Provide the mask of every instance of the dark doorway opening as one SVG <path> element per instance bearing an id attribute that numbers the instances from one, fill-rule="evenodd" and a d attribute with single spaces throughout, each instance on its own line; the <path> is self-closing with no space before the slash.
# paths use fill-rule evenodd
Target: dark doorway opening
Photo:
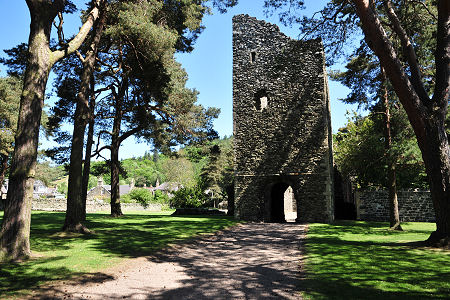
<path id="1" fill-rule="evenodd" d="M 297 215 L 297 204 L 292 187 L 289 184 L 282 182 L 273 185 L 271 189 L 270 198 L 270 205 L 269 222 L 276 222 L 280 223 L 289 222 L 295 222 Z"/>

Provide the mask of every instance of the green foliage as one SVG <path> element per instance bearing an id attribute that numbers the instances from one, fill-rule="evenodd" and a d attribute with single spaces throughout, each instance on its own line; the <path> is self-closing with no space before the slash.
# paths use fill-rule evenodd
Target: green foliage
<path id="1" fill-rule="evenodd" d="M 193 164 L 187 159 L 182 157 L 176 158 L 171 158 L 164 161 L 162 167 L 166 176 L 167 181 L 171 182 L 175 182 L 180 184 L 186 187 L 191 187 L 195 185 L 196 181 L 195 181 Z"/>
<path id="2" fill-rule="evenodd" d="M 154 203 L 165 204 L 169 204 L 170 198 L 169 200 L 169 196 L 165 193 L 159 190 L 156 190 L 154 193 L 153 201 Z"/>
<path id="3" fill-rule="evenodd" d="M 68 185 L 66 181 L 64 181 L 62 182 L 57 184 L 57 192 L 63 194 L 67 195 L 68 189 Z"/>
<path id="4" fill-rule="evenodd" d="M 48 161 L 43 161 L 45 162 L 41 162 L 37 163 L 36 168 L 35 179 L 41 180 L 46 186 L 50 186 L 54 184 L 52 183 L 61 179 L 65 176 L 67 175 L 67 171 L 65 170 L 64 166 L 52 165 L 52 163 Z"/>
<path id="5" fill-rule="evenodd" d="M 396 160 L 397 178 L 397 186 L 400 188 L 427 188 L 428 184 L 423 164 L 417 144 L 416 140 L 404 113 L 402 110 L 392 110 L 392 146 L 388 156 L 384 147 L 383 120 L 381 115 L 377 114 L 362 118 L 362 117 L 355 116 L 347 123 L 346 127 L 339 129 L 338 133 L 334 135 L 334 139 L 333 148 L 335 161 L 339 169 L 344 175 L 349 176 L 356 181 L 359 187 L 386 187 L 388 183 L 386 174 L 388 157 L 392 157 Z"/>
<path id="6" fill-rule="evenodd" d="M 234 155 L 233 150 L 233 137 L 215 140 L 207 144 L 208 150 L 208 154 L 206 162 L 203 166 L 200 175 L 201 179 L 205 186 L 205 189 L 208 189 L 213 192 L 213 197 L 216 199 L 222 199 L 227 198 L 226 188 L 233 184 L 234 177 L 233 172 Z"/>
<path id="7" fill-rule="evenodd" d="M 20 102 L 20 97 L 22 89 L 22 81 L 14 77 L 1 77 L 0 80 L 0 155 L 8 157 L 13 150 L 14 137 L 17 126 L 18 114 Z"/>
<path id="8" fill-rule="evenodd" d="M 61 234 L 61 226 L 64 222 L 65 214 L 63 213 L 33 211 L 31 226 L 31 250 L 40 256 L 22 263 L 2 264 L 0 268 L 0 298 L 16 297 L 20 299 L 39 287 L 47 284 L 51 281 L 62 280 L 67 280 L 75 277 L 82 278 L 89 274 L 102 272 L 106 268 L 116 265 L 125 259 L 151 255 L 173 243 L 191 238 L 203 233 L 211 233 L 233 225 L 237 222 L 231 218 L 223 216 L 193 217 L 173 217 L 169 215 L 173 212 L 154 213 L 142 212 L 128 213 L 120 218 L 110 218 L 108 213 L 96 214 L 87 214 L 86 226 L 96 232 L 91 235 Z M 3 215 L 0 211 L 0 222 Z"/>
<path id="9" fill-rule="evenodd" d="M 151 203 L 153 199 L 153 196 L 151 191 L 147 189 L 139 188 L 135 188 L 137 189 L 134 189 L 128 194 L 127 195 L 130 199 L 135 201 L 141 204 L 144 208 L 148 207 L 149 203 Z"/>
<path id="10" fill-rule="evenodd" d="M 203 190 L 200 185 L 197 185 L 193 187 L 186 187 L 182 188 L 175 192 L 174 196 L 170 200 L 170 207 L 175 208 L 197 208 L 206 206 L 206 200 L 207 202 L 206 196 Z"/>
<path id="11" fill-rule="evenodd" d="M 309 224 L 305 250 L 308 254 L 305 265 L 306 271 L 306 278 L 302 282 L 302 290 L 306 299 L 447 299 L 450 295 L 450 269 L 448 252 L 419 246 L 417 242 L 427 239 L 430 233 L 435 230 L 435 223 L 402 223 L 403 231 L 394 231 L 387 229 L 388 223 L 343 221 L 332 224 Z"/>

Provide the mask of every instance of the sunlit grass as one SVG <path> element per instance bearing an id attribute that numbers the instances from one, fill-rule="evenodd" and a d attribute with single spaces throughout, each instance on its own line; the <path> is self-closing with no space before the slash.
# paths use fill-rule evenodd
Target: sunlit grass
<path id="1" fill-rule="evenodd" d="M 38 257 L 23 263 L 0 265 L 0 297 L 23 294 L 49 281 L 58 280 L 63 280 L 89 273 L 98 272 L 116 264 L 124 259 L 148 255 L 173 243 L 184 240 L 203 233 L 211 233 L 237 223 L 233 218 L 222 216 L 204 216 L 182 217 L 170 216 L 171 212 L 151 213 L 140 212 L 127 214 L 120 218 L 112 218 L 105 214 L 88 214 L 85 225 L 95 233 L 90 235 L 68 234 L 60 232 L 65 217 L 64 213 L 33 211 L 32 216 L 31 239 L 31 249 Z M 0 212 L 1 218 L 4 212 Z"/>
<path id="2" fill-rule="evenodd" d="M 389 230 L 386 223 L 344 221 L 331 224 L 310 224 L 306 246 L 306 265 L 307 275 L 305 280 L 301 282 L 306 298 L 317 299 L 450 299 L 450 252 L 443 250 L 426 248 L 414 242 L 425 241 L 436 226 L 432 223 L 406 223 L 402 224 L 405 231 L 401 232 Z"/>

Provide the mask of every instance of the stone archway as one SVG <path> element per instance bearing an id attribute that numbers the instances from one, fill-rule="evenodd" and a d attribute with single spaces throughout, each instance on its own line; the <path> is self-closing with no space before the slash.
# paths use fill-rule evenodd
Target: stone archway
<path id="1" fill-rule="evenodd" d="M 295 222 L 297 215 L 297 203 L 292 186 L 287 183 L 283 182 L 280 182 L 273 184 L 268 187 L 268 192 L 266 195 L 266 221 L 271 222 L 277 222 L 281 223 L 288 222 Z"/>

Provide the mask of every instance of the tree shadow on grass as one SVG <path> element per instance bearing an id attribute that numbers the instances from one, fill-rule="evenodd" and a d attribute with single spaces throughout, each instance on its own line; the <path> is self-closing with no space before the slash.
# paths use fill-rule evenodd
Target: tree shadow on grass
<path id="1" fill-rule="evenodd" d="M 76 244 L 82 244 L 88 248 L 96 249 L 106 256 L 131 258 L 151 254 L 155 251 L 177 241 L 191 237 L 201 232 L 212 232 L 235 223 L 231 218 L 214 216 L 205 218 L 201 217 L 194 217 L 190 218 L 155 215 L 138 215 L 134 214 L 126 215 L 120 218 L 112 218 L 104 214 L 88 214 L 87 226 L 94 231 L 94 234 L 85 235 L 77 234 L 61 234 L 61 228 L 64 222 L 65 214 L 52 212 L 33 212 L 32 216 L 31 239 L 32 252 L 45 253 L 50 256 L 52 252 L 69 250 Z M 48 281 L 75 280 L 74 284 L 87 280 L 96 282 L 111 279 L 111 277 L 102 273 L 80 273 L 63 266 L 57 261 L 66 259 L 65 255 L 32 259 L 22 263 L 0 265 L 0 295 L 19 295 L 27 293 L 27 290 L 37 290 L 44 291 L 44 295 L 63 292 L 51 287 L 41 288 L 40 285 L 48 285 Z"/>
<path id="2" fill-rule="evenodd" d="M 119 222 L 116 227 L 111 227 L 107 219 L 93 218 L 88 221 L 88 227 L 95 229 L 95 239 L 93 242 L 92 247 L 103 252 L 116 256 L 131 258 L 149 255 L 165 247 L 170 244 L 180 242 L 202 233 L 212 233 L 235 224 L 233 218 L 222 216 L 180 216 L 131 215 L 121 217 L 120 220 L 115 219 L 111 222 Z"/>
<path id="3" fill-rule="evenodd" d="M 302 283 L 305 291 L 314 298 L 321 299 L 450 299 L 450 253 L 433 251 L 420 246 L 421 242 L 395 242 L 403 237 L 408 235 L 411 231 L 400 233 L 387 230 L 384 223 L 377 223 L 341 222 L 337 224 L 318 226 L 312 226 L 306 244 L 308 260 L 308 276 Z M 364 235 L 375 235 L 379 238 L 370 239 Z M 430 233 L 419 230 L 414 230 L 423 234 Z M 381 226 L 385 229 L 380 231 Z"/>
<path id="4" fill-rule="evenodd" d="M 64 257 L 50 257 L 48 258 L 32 259 L 23 263 L 16 263 L 0 264 L 0 296 L 9 296 L 14 294 L 18 297 L 18 291 L 22 291 L 28 289 L 33 289 L 37 288 L 42 284 L 50 281 L 62 279 L 67 279 L 77 274 L 72 273 L 65 267 L 52 268 L 42 267 L 40 265 L 55 261 L 61 260 Z"/>

